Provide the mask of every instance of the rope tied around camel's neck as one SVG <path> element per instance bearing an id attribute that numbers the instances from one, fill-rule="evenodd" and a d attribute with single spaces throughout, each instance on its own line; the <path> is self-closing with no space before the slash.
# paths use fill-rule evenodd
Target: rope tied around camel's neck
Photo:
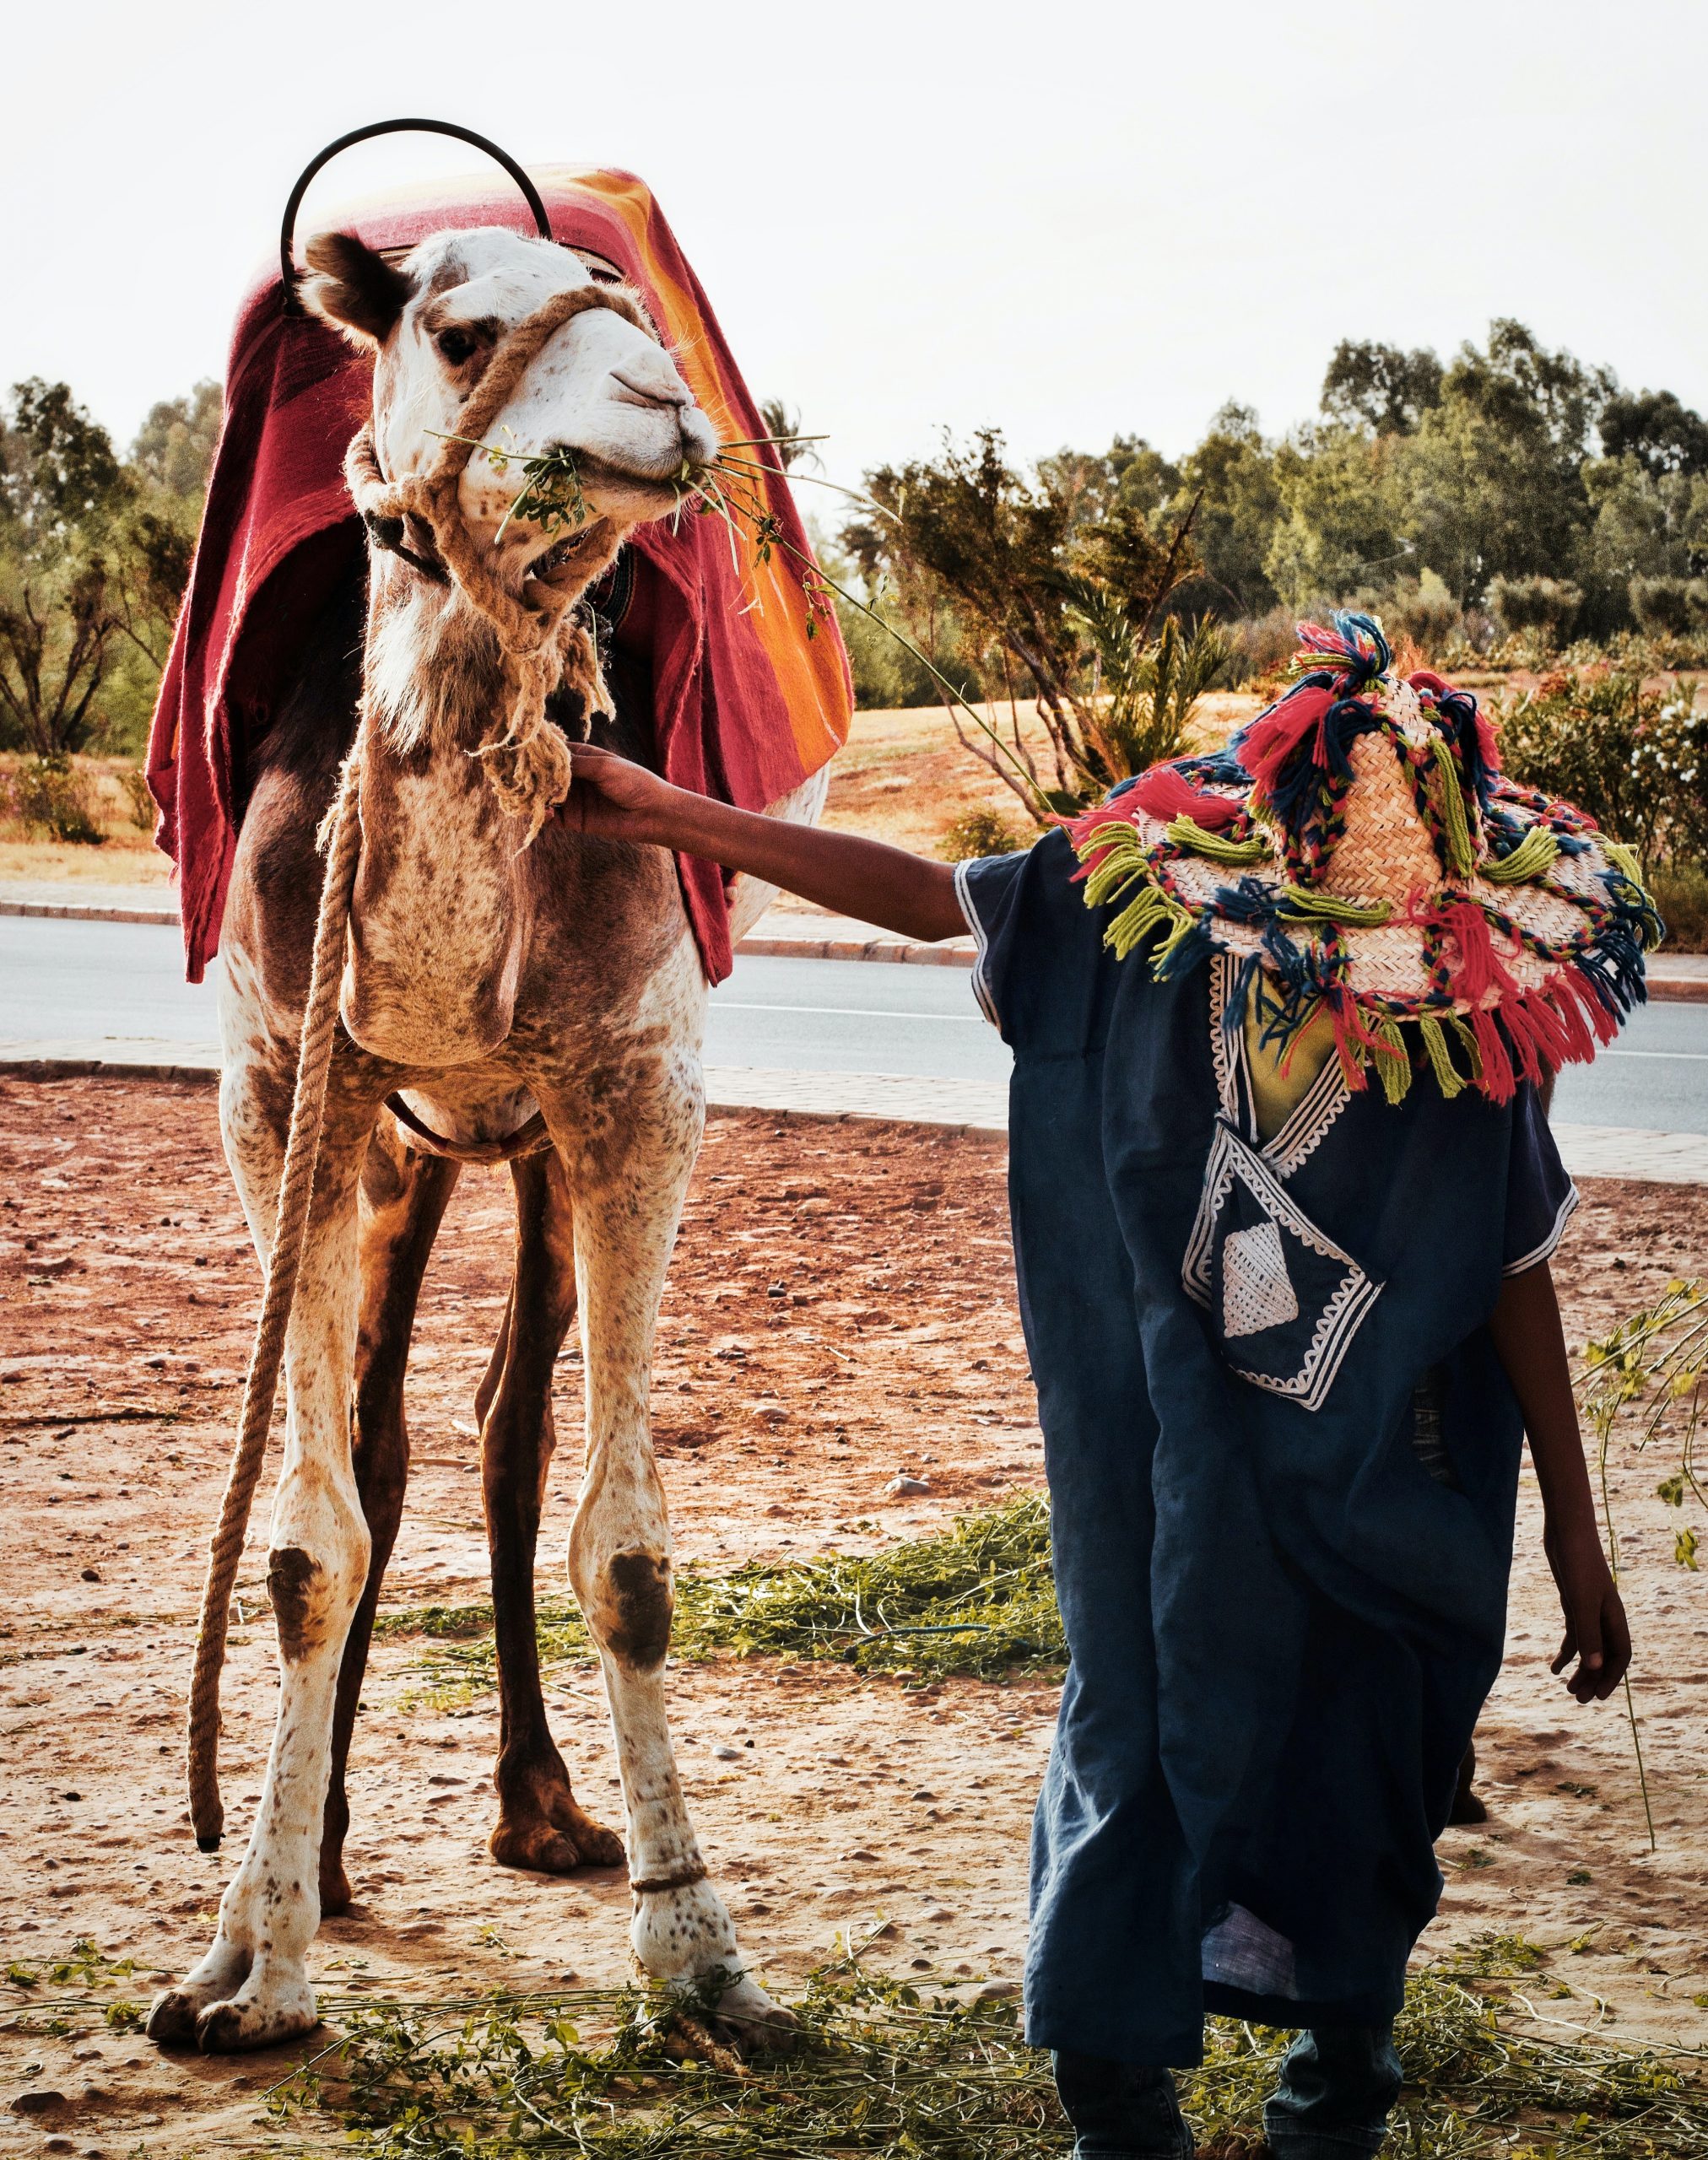
<path id="1" fill-rule="evenodd" d="M 654 334 L 636 300 L 621 288 L 591 284 L 557 294 L 508 334 L 463 406 L 431 466 L 424 472 L 388 481 L 381 470 L 371 421 L 357 434 L 345 460 L 345 477 L 352 497 L 369 526 L 415 517 L 429 530 L 446 569 L 465 598 L 489 622 L 499 645 L 504 682 L 503 709 L 489 737 L 473 750 L 503 810 L 527 822 L 527 846 L 570 790 L 571 751 L 560 727 L 546 716 L 546 702 L 559 684 L 577 690 L 588 716 L 607 702 L 596 642 L 578 608 L 580 595 L 614 557 L 623 534 L 614 525 L 590 531 L 577 564 L 586 573 L 575 592 L 560 596 L 544 587 L 532 603 L 509 589 L 495 573 L 490 549 L 475 541 L 461 514 L 457 496 L 462 474 L 539 351 L 562 325 L 591 309 L 616 312 L 650 335 Z"/>
<path id="2" fill-rule="evenodd" d="M 365 522 L 416 516 L 426 524 L 452 579 L 497 634 L 508 708 L 475 754 L 503 809 L 527 822 L 527 845 L 570 789 L 570 750 L 560 728 L 545 716 L 546 700 L 561 682 L 580 690 L 589 715 L 604 699 L 595 641 L 574 611 L 581 591 L 614 555 L 621 537 L 613 527 L 603 558 L 596 547 L 582 560 L 589 574 L 575 593 L 529 606 L 504 586 L 460 516 L 457 489 L 469 458 L 546 341 L 560 325 L 589 308 L 609 308 L 653 334 L 635 300 L 622 289 L 592 285 L 556 294 L 507 337 L 462 410 L 456 432 L 426 473 L 389 483 L 380 472 L 370 422 L 356 436 L 346 460 L 346 480 Z M 338 1022 L 346 942 L 360 850 L 359 762 L 369 724 L 366 705 L 320 838 L 326 857 L 291 1112 L 262 1309 L 247 1372 L 238 1430 L 205 1580 L 191 1684 L 187 1737 L 187 1785 L 192 1828 L 203 1851 L 217 1850 L 224 1822 L 218 1774 L 220 1686 L 232 1595 L 265 1455 L 312 1206 L 316 1170 Z"/>

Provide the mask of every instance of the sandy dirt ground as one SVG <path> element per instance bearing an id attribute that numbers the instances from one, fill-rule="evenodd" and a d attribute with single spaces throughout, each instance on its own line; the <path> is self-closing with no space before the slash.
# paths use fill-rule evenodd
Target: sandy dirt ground
<path id="1" fill-rule="evenodd" d="M 262 1589 L 268 1492 L 257 1502 L 225 1686 L 226 1849 L 197 1855 L 181 1796 L 180 1721 L 205 1542 L 223 1477 L 258 1283 L 220 1157 L 211 1089 L 94 1080 L 0 1086 L 0 1963 L 61 1956 L 78 1936 L 136 1962 L 135 1998 L 200 1955 L 257 1800 L 274 1692 L 272 1628 Z M 712 1120 L 664 1307 L 653 1407 L 682 1564 L 712 1569 L 915 1536 L 1041 1478 L 1041 1450 L 1013 1299 L 1000 1148 L 902 1127 L 777 1120 L 758 1113 Z M 672 1711 L 689 1798 L 749 1958 L 785 1994 L 851 1930 L 877 1935 L 867 1961 L 905 1975 L 1013 1979 L 1024 1941 L 1025 1826 L 1054 1712 L 1054 1688 L 1040 1680 L 917 1687 L 829 1666 L 754 1660 L 674 1666 Z M 1490 1821 L 1443 1839 L 1446 1900 L 1422 1954 L 1488 1930 L 1521 1932 L 1547 1952 L 1530 1995 L 1539 2016 L 1636 2039 L 1708 2042 L 1708 1590 L 1672 1563 L 1672 1523 L 1646 1467 L 1617 1472 L 1657 1849 L 1651 1851 L 1620 1706 L 1579 1710 L 1545 1669 L 1559 1630 L 1527 1477 L 1508 1663 L 1479 1736 Z M 313 1960 L 319 1983 L 429 1998 L 491 1984 L 610 1984 L 625 1976 L 629 1900 L 620 1871 L 558 1880 L 500 1871 L 485 1854 L 496 1716 L 485 1698 L 447 1714 L 410 1705 L 420 1641 L 392 1637 L 378 1646 L 354 1745 L 351 1914 L 324 1927 Z M 466 1170 L 428 1279 L 409 1388 L 414 1479 L 386 1599 L 393 1606 L 478 1596 L 485 1578 L 471 1402 L 505 1297 L 510 1207 L 503 1173 Z M 268 2151 L 276 2141 L 257 2103 L 289 2060 L 162 2058 L 133 2032 L 28 2035 L 0 2020 L 0 2152 L 165 2156 Z M 1559 1263 L 1575 1340 L 1708 1264 L 1708 1193 L 1683 1187 L 1592 1185 Z M 619 1821 L 613 1752 L 593 1673 L 563 1667 L 549 1688 L 554 1726 L 584 1803 Z M 540 1590 L 559 1595 L 574 1472 L 559 1461 L 541 1542 Z M 570 1353 L 559 1374 L 559 1429 L 576 1424 L 581 1369 Z M 902 1499 L 887 1489 L 904 1469 L 930 1488 Z"/>

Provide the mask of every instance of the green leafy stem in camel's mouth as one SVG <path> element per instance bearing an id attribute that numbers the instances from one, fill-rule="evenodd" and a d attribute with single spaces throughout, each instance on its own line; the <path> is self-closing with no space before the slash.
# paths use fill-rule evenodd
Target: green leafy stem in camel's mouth
<path id="1" fill-rule="evenodd" d="M 674 493 L 674 512 L 716 516 L 725 526 L 738 584 L 743 577 L 738 543 L 738 521 L 744 522 L 754 559 L 763 565 L 779 554 L 797 564 L 807 605 L 807 635 L 813 636 L 834 597 L 875 624 L 926 668 L 947 702 L 983 734 L 1046 813 L 1052 807 L 1035 779 L 986 718 L 916 644 L 865 601 L 824 572 L 815 559 L 790 542 L 764 493 L 774 478 L 808 479 L 764 460 L 762 452 L 824 437 L 762 437 L 723 443 L 713 461 L 701 464 L 685 459 L 674 474 L 655 483 Z M 592 514 L 583 488 L 583 474 L 574 453 L 565 448 L 531 457 L 486 442 L 472 442 L 500 473 L 512 462 L 521 465 L 524 483 L 495 537 L 495 545 L 514 519 L 535 522 L 547 535 L 578 533 Z M 889 518 L 895 513 L 857 492 L 828 481 L 819 481 L 875 515 Z M 529 575 L 546 575 L 543 559 Z"/>

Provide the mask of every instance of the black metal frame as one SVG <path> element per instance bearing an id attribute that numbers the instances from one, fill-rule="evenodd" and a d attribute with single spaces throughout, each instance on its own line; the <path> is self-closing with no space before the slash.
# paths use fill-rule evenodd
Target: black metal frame
<path id="1" fill-rule="evenodd" d="M 285 314 L 300 316 L 303 311 L 298 292 L 301 274 L 295 262 L 295 230 L 296 216 L 305 192 L 315 176 L 333 157 L 362 141 L 398 132 L 423 132 L 446 136 L 464 142 L 484 153 L 502 166 L 521 191 L 533 219 L 538 238 L 553 239 L 548 212 L 536 186 L 524 169 L 504 150 L 478 132 L 453 123 L 411 116 L 372 123 L 343 135 L 324 148 L 304 170 L 292 189 L 284 210 L 280 230 L 279 258 Z"/>

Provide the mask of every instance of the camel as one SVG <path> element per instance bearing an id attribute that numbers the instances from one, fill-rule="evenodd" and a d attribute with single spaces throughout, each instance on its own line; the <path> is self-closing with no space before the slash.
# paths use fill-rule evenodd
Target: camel
<path id="1" fill-rule="evenodd" d="M 285 1352 L 287 1432 L 268 1558 L 280 1655 L 279 1704 L 258 1812 L 207 1954 L 152 2006 L 152 2036 L 222 2053 L 289 2040 L 318 2022 L 305 1960 L 322 1915 L 346 1907 L 344 1769 L 380 1588 L 400 1520 L 409 1457 L 402 1389 L 419 1283 L 462 1159 L 510 1159 L 516 1203 L 515 1271 L 505 1319 L 477 1400 L 501 1681 L 495 1860 L 549 1872 L 629 1863 L 634 1953 L 646 1975 L 716 2003 L 716 2036 L 774 2045 L 791 2021 L 743 1970 L 727 1908 L 709 1879 L 673 1758 L 662 1679 L 673 1610 L 669 1521 L 649 1433 L 649 1372 L 656 1314 L 704 1118 L 700 1053 L 707 990 L 669 856 L 539 821 L 568 777 L 558 723 L 646 759 L 656 753 L 634 715 L 612 714 L 578 605 L 630 531 L 675 509 L 678 480 L 716 455 L 716 436 L 631 294 L 595 294 L 581 261 L 555 244 L 487 230 L 435 235 L 395 264 L 344 234 L 311 241 L 305 305 L 375 357 L 370 477 L 381 487 L 431 472 L 480 382 L 555 320 L 483 436 L 524 458 L 567 447 L 578 467 L 586 516 L 566 537 L 511 511 L 525 483 L 520 466 L 470 455 L 452 496 L 462 539 L 505 601 L 565 626 L 546 719 L 516 724 L 517 667 L 416 516 L 375 516 L 366 603 L 354 585 L 321 619 L 257 759 L 224 917 L 220 1120 L 231 1171 L 264 1265 L 275 1217 L 323 864 L 315 843 L 353 743 L 362 839 L 313 1202 Z M 626 1814 L 627 1843 L 581 1810 L 547 1722 L 534 1643 L 533 1552 L 554 1434 L 549 1390 L 554 1358 L 579 1315 L 586 1369 L 586 1449 L 568 1565 L 604 1675 Z M 824 774 L 770 808 L 784 818 L 817 818 Z M 770 898 L 765 887 L 737 893 L 736 937 Z"/>

